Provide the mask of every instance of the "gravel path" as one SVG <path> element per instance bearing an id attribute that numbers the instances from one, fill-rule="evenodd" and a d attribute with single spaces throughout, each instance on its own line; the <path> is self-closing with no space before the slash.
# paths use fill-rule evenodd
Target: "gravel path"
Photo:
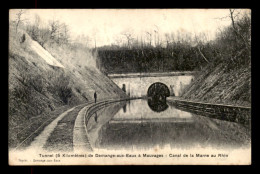
<path id="1" fill-rule="evenodd" d="M 57 125 L 58 122 L 65 116 L 75 108 L 74 106 L 73 108 L 72 108 L 61 114 L 47 126 L 45 128 L 34 140 L 28 148 L 29 149 L 33 149 L 37 150 L 35 149 L 41 150 L 45 144 L 47 140 Z"/>
<path id="2" fill-rule="evenodd" d="M 42 130 L 38 136 L 36 136 L 29 146 L 23 150 L 46 151 L 57 151 L 55 150 L 61 151 L 65 151 L 92 150 L 86 133 L 85 116 L 87 111 L 90 107 L 94 106 L 93 110 L 94 109 L 100 109 L 100 107 L 103 107 L 110 103 L 112 103 L 121 100 L 119 99 L 115 100 L 115 99 L 105 101 L 101 101 L 96 103 L 91 102 L 87 104 L 86 103 L 72 108 L 61 114 Z"/>
<path id="3" fill-rule="evenodd" d="M 62 151 L 66 152 L 73 151 L 73 131 L 76 118 L 80 110 L 88 104 L 84 104 L 84 105 L 77 106 L 74 110 L 70 112 L 64 117 L 58 123 L 54 130 L 51 134 L 47 140 L 47 141 L 43 148 L 47 150 L 48 151 Z"/>

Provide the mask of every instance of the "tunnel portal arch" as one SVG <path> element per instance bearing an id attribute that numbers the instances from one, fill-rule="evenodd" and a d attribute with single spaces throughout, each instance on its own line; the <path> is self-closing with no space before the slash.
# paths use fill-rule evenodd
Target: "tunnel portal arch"
<path id="1" fill-rule="evenodd" d="M 166 84 L 160 82 L 156 82 L 149 86 L 147 93 L 148 99 L 148 105 L 153 111 L 157 112 L 161 112 L 167 109 L 168 107 L 168 105 L 166 103 L 166 97 L 169 97 L 170 95 L 170 91 Z"/>
<path id="2" fill-rule="evenodd" d="M 159 82 L 157 82 L 153 83 L 153 84 L 149 86 L 147 93 L 148 98 L 149 97 L 153 97 L 151 98 L 158 96 L 158 97 L 160 96 L 165 97 L 165 98 L 170 96 L 170 91 L 168 87 L 168 86 L 163 83 Z"/>

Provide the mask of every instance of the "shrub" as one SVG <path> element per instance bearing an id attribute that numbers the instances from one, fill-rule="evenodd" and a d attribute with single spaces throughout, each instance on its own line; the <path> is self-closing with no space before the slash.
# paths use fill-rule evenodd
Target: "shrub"
<path id="1" fill-rule="evenodd" d="M 72 95 L 72 89 L 68 86 L 58 86 L 57 90 L 58 94 L 62 101 L 66 104 L 68 104 L 69 99 Z"/>
<path id="2" fill-rule="evenodd" d="M 62 72 L 58 73 L 50 73 L 49 72 L 48 77 L 50 81 L 50 83 L 48 87 L 47 87 L 50 92 L 55 94 L 66 104 L 68 104 L 69 98 L 72 97 L 72 90 L 70 86 L 69 87 L 70 78 L 68 75 L 67 77 L 64 73 L 66 72 Z"/>
<path id="3" fill-rule="evenodd" d="M 25 34 L 23 34 L 21 38 L 20 44 L 21 43 L 23 43 L 26 39 Z"/>
<path id="4" fill-rule="evenodd" d="M 35 75 L 37 76 L 32 76 L 34 77 L 30 78 L 29 83 L 35 90 L 41 93 L 43 91 L 44 87 L 44 80 L 41 75 Z"/>
<path id="5" fill-rule="evenodd" d="M 16 100 L 17 102 L 19 101 L 23 103 L 28 103 L 29 100 L 31 95 L 31 91 L 30 88 L 26 87 L 18 86 L 19 87 L 15 87 L 10 93 L 9 98 L 11 100 Z"/>

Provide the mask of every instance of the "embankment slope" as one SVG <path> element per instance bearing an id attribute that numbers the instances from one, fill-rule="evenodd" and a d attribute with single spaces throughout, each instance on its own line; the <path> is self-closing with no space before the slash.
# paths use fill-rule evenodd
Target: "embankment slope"
<path id="1" fill-rule="evenodd" d="M 225 63 L 221 63 L 213 67 L 209 65 L 205 67 L 202 71 L 198 73 L 190 85 L 185 88 L 180 97 L 187 100 L 212 103 L 221 104 L 244 106 L 251 106 L 251 63 L 240 66 L 236 68 L 231 68 Z"/>
<path id="2" fill-rule="evenodd" d="M 36 42 L 32 40 L 30 36 L 23 30 L 19 29 L 16 34 L 14 27 L 10 25 L 9 36 L 9 120 L 9 144 L 15 144 L 19 132 L 32 124 L 34 118 L 39 118 L 42 116 L 48 118 L 48 113 L 54 111 L 58 108 L 66 105 L 70 107 L 93 100 L 93 94 L 95 90 L 98 95 L 98 100 L 109 98 L 115 98 L 126 97 L 125 93 L 107 77 L 102 74 L 95 66 L 95 58 L 89 50 L 79 48 L 68 45 L 59 45 L 49 42 L 43 47 Z"/>

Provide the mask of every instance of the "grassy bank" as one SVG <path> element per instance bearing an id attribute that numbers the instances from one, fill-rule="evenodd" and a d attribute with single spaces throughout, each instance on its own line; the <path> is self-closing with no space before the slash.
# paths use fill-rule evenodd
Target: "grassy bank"
<path id="1" fill-rule="evenodd" d="M 27 127 L 29 132 L 35 130 L 37 126 L 31 127 L 25 126 L 35 119 L 40 124 L 49 117 L 52 117 L 54 111 L 63 106 L 70 107 L 93 100 L 93 95 L 96 90 L 98 95 L 98 99 L 115 98 L 125 97 L 125 93 L 107 77 L 102 74 L 95 66 L 95 57 L 89 49 L 73 44 L 60 44 L 54 43 L 50 40 L 41 47 L 37 42 L 33 41 L 24 29 L 18 28 L 17 33 L 14 26 L 10 25 L 9 36 L 9 145 L 14 146 L 20 143 L 27 134 L 20 136 L 16 135 L 20 130 Z M 46 57 L 61 64 L 63 66 L 56 66 L 50 62 L 46 62 Z"/>

